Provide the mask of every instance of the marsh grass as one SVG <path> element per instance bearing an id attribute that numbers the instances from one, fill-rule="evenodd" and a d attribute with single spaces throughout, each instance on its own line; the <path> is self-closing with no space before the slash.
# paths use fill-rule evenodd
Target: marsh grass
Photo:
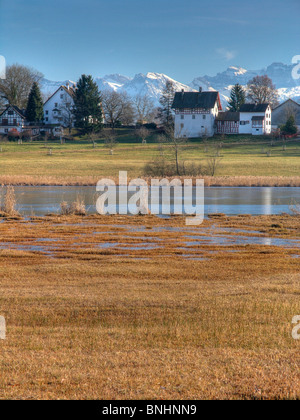
<path id="1" fill-rule="evenodd" d="M 69 204 L 67 202 L 63 201 L 60 206 L 61 210 L 61 215 L 68 215 L 85 216 L 86 214 L 86 208 L 84 200 L 80 195 L 77 195 L 76 199 L 73 203 Z"/>
<path id="2" fill-rule="evenodd" d="M 19 214 L 16 209 L 17 204 L 14 187 L 9 185 L 5 189 L 3 204 L 1 207 L 1 213 L 7 216 L 13 217 L 14 216 L 19 216 Z"/>
<path id="3" fill-rule="evenodd" d="M 45 399 L 213 399 L 300 399 L 299 343 L 291 339 L 292 317 L 300 313 L 299 294 L 299 259 L 291 257 L 299 250 L 265 246 L 233 246 L 235 253 L 228 253 L 226 247 L 194 244 L 193 250 L 178 250 L 185 246 L 187 231 L 184 218 L 159 219 L 155 217 L 97 216 L 76 217 L 54 215 L 32 221 L 0 223 L 1 244 L 8 248 L 0 250 L 0 269 L 2 290 L 0 298 L 1 313 L 7 320 L 7 340 L 1 343 L 0 398 Z M 223 229 L 234 228 L 249 231 L 249 238 L 258 231 L 285 238 L 299 238 L 300 221 L 298 216 L 274 216 L 252 217 L 245 216 L 229 218 L 225 216 L 203 221 L 204 225 L 193 228 L 197 235 L 214 236 Z M 129 247 L 146 243 L 159 244 L 160 248 L 133 250 Z M 187 253 L 205 258 L 200 261 L 186 259 Z M 113 250 L 99 247 L 107 243 L 115 245 Z M 37 244 L 52 254 L 35 250 Z"/>

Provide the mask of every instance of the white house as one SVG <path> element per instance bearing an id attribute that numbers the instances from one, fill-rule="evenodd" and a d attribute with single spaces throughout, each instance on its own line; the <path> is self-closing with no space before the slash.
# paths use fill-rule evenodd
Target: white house
<path id="1" fill-rule="evenodd" d="M 300 132 L 300 104 L 296 102 L 291 99 L 289 99 L 272 110 L 272 129 L 275 130 L 286 124 L 287 121 L 290 116 L 294 116 L 295 117 L 295 121 L 298 129 L 298 132 Z"/>
<path id="2" fill-rule="evenodd" d="M 262 135 L 271 134 L 272 128 L 271 121 L 272 123 L 272 110 L 270 104 L 259 104 L 245 104 L 241 106 L 240 111 L 240 119 L 239 134 L 243 134 Z"/>
<path id="3" fill-rule="evenodd" d="M 7 134 L 12 131 L 21 133 L 24 129 L 26 124 L 26 120 L 25 111 L 18 108 L 18 107 L 11 105 L 9 105 L 0 116 L 0 133 L 3 134 Z"/>
<path id="4" fill-rule="evenodd" d="M 190 138 L 196 138 L 204 136 L 212 137 L 214 134 L 214 128 L 215 120 L 222 108 L 219 92 L 211 91 L 203 92 L 201 88 L 200 88 L 199 92 L 176 92 L 172 107 L 175 111 L 175 136 L 179 137 L 180 136 Z"/>
<path id="5" fill-rule="evenodd" d="M 72 112 L 74 105 L 75 84 L 71 87 L 70 85 L 65 86 L 61 85 L 57 90 L 44 104 L 44 120 L 45 124 L 56 125 L 58 124 L 64 127 L 74 127 L 74 120 Z"/>

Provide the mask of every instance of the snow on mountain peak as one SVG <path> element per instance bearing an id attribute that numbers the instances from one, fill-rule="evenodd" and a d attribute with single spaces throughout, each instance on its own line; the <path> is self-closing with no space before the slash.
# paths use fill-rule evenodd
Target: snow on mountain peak
<path id="1" fill-rule="evenodd" d="M 180 92 L 183 88 L 186 91 L 198 90 L 200 86 L 205 91 L 218 90 L 220 93 L 222 104 L 226 107 L 232 86 L 238 83 L 244 86 L 255 76 L 267 74 L 273 81 L 279 91 L 280 100 L 282 101 L 289 97 L 299 100 L 300 92 L 300 87 L 291 75 L 293 66 L 280 63 L 274 63 L 264 69 L 258 70 L 247 70 L 243 67 L 235 66 L 228 67 L 224 72 L 219 73 L 215 76 L 201 76 L 196 78 L 188 85 L 183 84 L 162 73 L 150 72 L 145 74 L 141 73 L 136 74 L 133 78 L 118 74 L 113 74 L 107 75 L 102 78 L 95 79 L 100 91 L 111 90 L 118 92 L 125 92 L 131 97 L 146 95 L 153 100 L 155 106 L 159 106 L 159 99 L 165 86 L 167 81 L 172 81 L 175 85 L 175 90 Z M 43 79 L 42 84 L 42 89 L 44 93 L 52 93 L 61 85 L 71 84 L 75 83 L 71 81 L 58 82 Z"/>
<path id="2" fill-rule="evenodd" d="M 232 73 L 237 76 L 238 75 L 242 75 L 248 72 L 247 71 L 247 70 L 241 67 L 230 66 L 227 70 L 228 73 Z"/>

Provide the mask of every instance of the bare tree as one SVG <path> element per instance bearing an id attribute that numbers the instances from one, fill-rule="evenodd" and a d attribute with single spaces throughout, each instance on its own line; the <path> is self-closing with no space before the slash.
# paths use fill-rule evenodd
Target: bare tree
<path id="1" fill-rule="evenodd" d="M 247 99 L 252 102 L 258 102 L 259 104 L 268 103 L 273 107 L 278 105 L 278 92 L 275 86 L 270 78 L 266 75 L 262 76 L 257 76 L 250 80 L 247 86 Z"/>
<path id="2" fill-rule="evenodd" d="M 139 124 L 143 124 L 148 123 L 153 121 L 155 117 L 154 108 L 154 104 L 152 100 L 146 95 L 139 95 L 134 98 L 134 106 L 138 125 Z"/>
<path id="3" fill-rule="evenodd" d="M 70 135 L 74 124 L 74 108 L 72 103 L 67 99 L 65 99 L 61 104 L 59 107 L 60 114 L 59 115 L 59 119 L 61 124 L 65 127 L 69 129 L 69 133 Z"/>
<path id="4" fill-rule="evenodd" d="M 186 145 L 187 139 L 184 137 L 180 135 L 175 135 L 174 130 L 170 128 L 166 129 L 166 134 L 165 139 L 171 150 L 172 155 L 172 159 L 174 160 L 176 168 L 176 171 L 177 175 L 180 175 L 180 159 L 181 153 L 183 149 Z"/>
<path id="5" fill-rule="evenodd" d="M 105 144 L 108 149 L 109 149 L 110 153 L 110 155 L 113 155 L 114 151 L 114 148 L 117 146 L 116 137 L 113 130 L 109 130 L 104 132 Z"/>
<path id="6" fill-rule="evenodd" d="M 138 129 L 137 128 L 136 133 L 137 137 L 142 139 L 142 143 L 145 144 L 147 143 L 147 136 L 148 138 L 151 132 L 150 133 L 150 129 L 149 131 L 146 127 L 142 127 Z"/>
<path id="7" fill-rule="evenodd" d="M 102 104 L 105 117 L 107 123 L 111 125 L 112 129 L 114 130 L 118 122 L 128 121 L 129 114 L 132 108 L 131 102 L 128 96 L 125 92 L 121 93 L 113 91 L 104 91 L 102 94 Z"/>
<path id="8" fill-rule="evenodd" d="M 101 133 L 96 133 L 93 131 L 92 131 L 88 133 L 88 138 L 91 142 L 93 144 L 93 148 L 96 148 L 96 143 L 97 145 L 96 140 L 100 139 L 99 138 Z"/>
<path id="9" fill-rule="evenodd" d="M 213 178 L 216 174 L 216 172 L 220 165 L 222 158 L 220 155 L 220 150 L 222 146 L 219 144 L 213 146 L 210 156 L 207 159 L 207 169 L 208 175 L 212 176 Z"/>
<path id="10" fill-rule="evenodd" d="M 35 82 L 39 83 L 43 77 L 43 74 L 35 70 L 25 66 L 15 64 L 7 67 L 6 76 L 6 80 L 0 80 L 0 96 L 5 102 L 9 104 L 14 105 L 22 109 L 25 109 L 27 104 L 29 94 L 31 90 L 33 83 Z"/>

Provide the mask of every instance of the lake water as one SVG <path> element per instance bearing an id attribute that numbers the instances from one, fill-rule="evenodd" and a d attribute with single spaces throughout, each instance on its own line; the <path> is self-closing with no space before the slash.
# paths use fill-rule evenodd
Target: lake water
<path id="1" fill-rule="evenodd" d="M 290 213 L 290 206 L 296 204 L 300 204 L 300 188 L 291 188 L 259 187 L 255 188 L 235 187 L 211 187 L 205 189 L 205 214 L 218 213 L 224 213 L 228 215 L 246 214 L 257 215 L 266 215 L 286 213 Z M 60 210 L 60 202 L 65 201 L 71 204 L 79 194 L 84 200 L 89 213 L 95 213 L 96 209 L 95 205 L 98 194 L 95 187 L 51 187 L 15 187 L 18 209 L 23 215 L 29 215 L 33 212 L 37 215 L 44 215 L 48 213 L 58 213 Z M 172 210 L 175 204 L 171 202 Z"/>

